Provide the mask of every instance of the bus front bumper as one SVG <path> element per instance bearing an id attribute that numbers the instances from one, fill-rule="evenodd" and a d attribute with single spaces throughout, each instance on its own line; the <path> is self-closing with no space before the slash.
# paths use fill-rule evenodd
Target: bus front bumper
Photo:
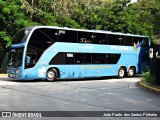
<path id="1" fill-rule="evenodd" d="M 18 79 L 22 79 L 21 72 L 21 70 L 19 69 L 8 69 L 7 72 L 9 78 Z"/>

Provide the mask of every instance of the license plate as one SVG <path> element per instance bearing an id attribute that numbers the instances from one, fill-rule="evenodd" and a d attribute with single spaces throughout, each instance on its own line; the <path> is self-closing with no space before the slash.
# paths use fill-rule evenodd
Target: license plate
<path id="1" fill-rule="evenodd" d="M 9 75 L 11 78 L 15 78 L 15 74 L 11 74 Z"/>

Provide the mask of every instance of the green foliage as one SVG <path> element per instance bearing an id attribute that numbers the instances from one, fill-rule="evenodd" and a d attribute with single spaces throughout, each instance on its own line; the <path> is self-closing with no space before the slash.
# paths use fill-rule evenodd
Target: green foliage
<path id="1" fill-rule="evenodd" d="M 11 39 L 10 35 L 7 34 L 6 31 L 0 31 L 0 55 L 1 53 L 1 52 L 5 52 L 9 47 L 11 44 Z"/>
<path id="2" fill-rule="evenodd" d="M 147 72 L 145 73 L 144 74 L 144 78 L 146 81 L 147 82 L 152 84 L 156 84 L 157 83 L 156 80 L 155 76 L 153 76 L 149 73 L 151 72 Z"/>

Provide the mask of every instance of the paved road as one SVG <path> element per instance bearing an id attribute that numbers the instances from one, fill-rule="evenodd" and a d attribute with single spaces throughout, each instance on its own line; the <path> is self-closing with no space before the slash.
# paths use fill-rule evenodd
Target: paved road
<path id="1" fill-rule="evenodd" d="M 160 95 L 140 87 L 135 84 L 141 79 L 140 77 L 120 79 L 114 78 L 100 78 L 92 80 L 91 79 L 87 80 L 63 80 L 56 82 L 34 81 L 30 81 L 24 82 L 11 80 L 5 77 L 0 77 L 0 111 L 160 111 Z M 77 120 L 119 120 L 126 120 L 131 119 L 136 120 L 143 120 L 147 119 L 156 120 L 160 119 L 160 118 L 150 117 L 151 118 L 141 117 L 131 117 L 127 118 L 111 117 L 103 118 L 105 117 L 91 117 L 83 118 L 85 117 L 71 118 L 64 118 L 55 117 L 51 118 L 45 118 L 47 120 L 59 120 L 63 119 L 72 120 L 76 119 Z M 12 118 L 14 120 L 44 120 L 44 118 Z M 0 120 L 8 120 L 10 118 L 0 118 Z"/>

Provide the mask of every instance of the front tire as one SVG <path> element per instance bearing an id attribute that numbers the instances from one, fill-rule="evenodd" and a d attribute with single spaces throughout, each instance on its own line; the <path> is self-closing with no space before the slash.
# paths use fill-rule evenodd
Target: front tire
<path id="1" fill-rule="evenodd" d="M 53 68 L 48 70 L 46 75 L 46 79 L 48 82 L 52 82 L 56 80 L 57 78 L 57 70 Z"/>
<path id="2" fill-rule="evenodd" d="M 126 72 L 125 68 L 121 67 L 120 66 L 118 73 L 118 77 L 121 78 L 125 77 L 126 73 Z"/>

